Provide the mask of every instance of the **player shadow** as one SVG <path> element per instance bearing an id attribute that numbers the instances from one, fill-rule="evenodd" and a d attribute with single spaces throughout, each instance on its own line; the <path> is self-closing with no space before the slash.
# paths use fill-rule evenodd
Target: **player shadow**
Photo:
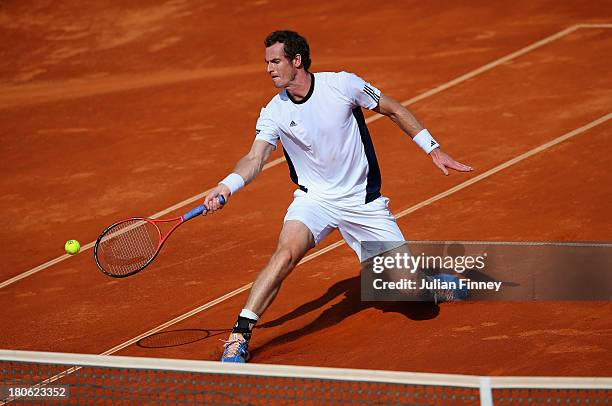
<path id="1" fill-rule="evenodd" d="M 374 308 L 386 313 L 399 313 L 412 320 L 427 320 L 435 318 L 439 313 L 439 307 L 433 302 L 400 301 L 388 302 L 381 301 L 373 302 L 365 302 L 361 300 L 361 284 L 359 276 L 340 281 L 331 286 L 322 296 L 301 305 L 290 312 L 276 319 L 260 324 L 258 328 L 269 328 L 278 326 L 322 307 L 343 294 L 343 299 L 321 313 L 317 318 L 307 325 L 299 329 L 282 334 L 251 350 L 252 355 L 271 347 L 293 341 L 304 336 L 323 330 L 340 323 L 351 316 L 369 308 Z"/>

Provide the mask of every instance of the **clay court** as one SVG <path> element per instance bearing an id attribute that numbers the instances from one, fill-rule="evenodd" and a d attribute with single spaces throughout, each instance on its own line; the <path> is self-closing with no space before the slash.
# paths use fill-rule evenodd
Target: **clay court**
<path id="1" fill-rule="evenodd" d="M 2 330 L 0 348 L 6 349 L 207 360 L 219 359 L 221 343 L 247 296 L 249 285 L 272 252 L 294 188 L 279 147 L 258 179 L 239 194 L 219 214 L 195 219 L 174 234 L 151 267 L 132 277 L 112 280 L 97 269 L 90 250 L 99 233 L 113 221 L 132 216 L 176 217 L 202 201 L 203 194 L 226 175 L 251 146 L 257 114 L 276 92 L 265 72 L 262 41 L 271 30 L 291 28 L 309 38 L 314 70 L 354 72 L 409 107 L 453 157 L 474 167 L 476 171 L 442 176 L 429 159 L 388 119 L 366 112 L 382 173 L 383 190 L 405 236 L 410 240 L 547 241 L 610 241 L 612 188 L 612 1 L 600 1 L 442 2 L 315 1 L 293 6 L 273 1 L 215 2 L 182 1 L 96 2 L 87 6 L 71 1 L 6 1 L 0 3 L 0 160 L 2 164 L 0 302 Z M 258 325 L 251 344 L 253 363 L 485 375 L 554 376 L 612 376 L 612 306 L 609 301 L 464 302 L 440 304 L 361 302 L 359 294 L 359 263 L 335 231 L 302 262 L 285 282 L 278 297 Z M 65 240 L 81 240 L 82 252 L 72 258 L 63 253 Z"/>

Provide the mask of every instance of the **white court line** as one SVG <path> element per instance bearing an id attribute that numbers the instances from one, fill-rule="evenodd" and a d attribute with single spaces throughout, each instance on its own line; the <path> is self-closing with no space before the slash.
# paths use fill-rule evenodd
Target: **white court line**
<path id="1" fill-rule="evenodd" d="M 407 106 L 416 102 L 432 96 L 494 68 L 512 59 L 525 54 L 561 38 L 581 28 L 612 28 L 612 24 L 578 24 L 570 27 L 507 55 L 434 88 L 401 103 L 402 105 Z M 0 283 L 0 289 L 41 271 L 67 259 L 72 256 L 65 254 Z M 184 206 L 199 200 L 203 199 L 210 190 L 198 194 L 157 213 L 153 214 L 150 218 L 157 218 Z M 263 166 L 264 171 L 279 164 L 286 160 L 283 158 L 279 158 Z M 378 113 L 365 120 L 367 124 L 374 122 L 384 117 Z M 81 251 L 85 251 L 91 248 L 95 245 L 95 241 L 93 241 L 81 247 Z"/>
<path id="2" fill-rule="evenodd" d="M 606 23 L 583 23 L 581 24 L 577 24 L 576 26 L 580 28 L 612 28 L 612 24 Z"/>
<path id="3" fill-rule="evenodd" d="M 612 118 L 612 112 L 605 115 L 587 124 L 528 151 L 485 172 L 428 199 L 398 213 L 396 217 L 402 217 L 434 202 L 452 194 L 517 163 L 547 149 L 571 138 L 607 121 Z"/>
<path id="4" fill-rule="evenodd" d="M 436 195 L 422 202 L 412 206 L 395 215 L 398 219 L 459 191 L 473 184 L 489 177 L 507 168 L 532 156 L 591 129 L 612 119 L 612 113 L 609 113 L 583 126 L 573 130 L 546 143 L 532 149 L 485 172 L 450 189 Z M 207 303 L 135 337 L 100 354 L 101 355 L 110 355 L 137 342 L 141 339 L 161 331 L 177 323 L 214 306 L 219 303 L 231 298 L 251 288 L 252 282 Z M 344 240 L 340 240 L 326 247 L 303 258 L 298 265 L 298 266 L 310 261 L 344 244 Z"/>

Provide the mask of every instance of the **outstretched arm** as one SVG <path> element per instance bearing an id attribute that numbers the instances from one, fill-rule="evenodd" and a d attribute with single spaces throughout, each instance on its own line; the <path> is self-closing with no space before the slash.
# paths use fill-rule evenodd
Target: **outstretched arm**
<path id="1" fill-rule="evenodd" d="M 231 175 L 226 178 L 208 193 L 205 198 L 204 203 L 209 212 L 213 212 L 223 207 L 218 202 L 217 196 L 222 195 L 227 202 L 233 190 L 240 188 L 254 180 L 259 174 L 268 158 L 274 150 L 274 146 L 267 142 L 262 140 L 255 140 L 248 154 L 242 157 L 237 163 Z M 225 183 L 233 183 L 229 185 Z"/>
<path id="2" fill-rule="evenodd" d="M 373 110 L 388 117 L 394 122 L 407 134 L 415 140 L 418 134 L 425 134 L 421 132 L 426 130 L 416 118 L 407 108 L 392 98 L 381 93 L 379 105 Z M 438 145 L 436 148 L 430 151 L 429 154 L 433 162 L 445 175 L 449 174 L 447 167 L 462 172 L 472 171 L 472 167 L 465 165 L 454 160 L 447 154 L 442 151 Z"/>

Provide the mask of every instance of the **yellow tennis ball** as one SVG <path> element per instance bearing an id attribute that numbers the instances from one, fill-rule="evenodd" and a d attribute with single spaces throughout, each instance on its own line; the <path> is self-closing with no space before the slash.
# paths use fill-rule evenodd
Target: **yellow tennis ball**
<path id="1" fill-rule="evenodd" d="M 68 240 L 65 245 L 65 250 L 68 254 L 73 255 L 78 253 L 80 249 L 80 243 L 76 240 Z"/>

